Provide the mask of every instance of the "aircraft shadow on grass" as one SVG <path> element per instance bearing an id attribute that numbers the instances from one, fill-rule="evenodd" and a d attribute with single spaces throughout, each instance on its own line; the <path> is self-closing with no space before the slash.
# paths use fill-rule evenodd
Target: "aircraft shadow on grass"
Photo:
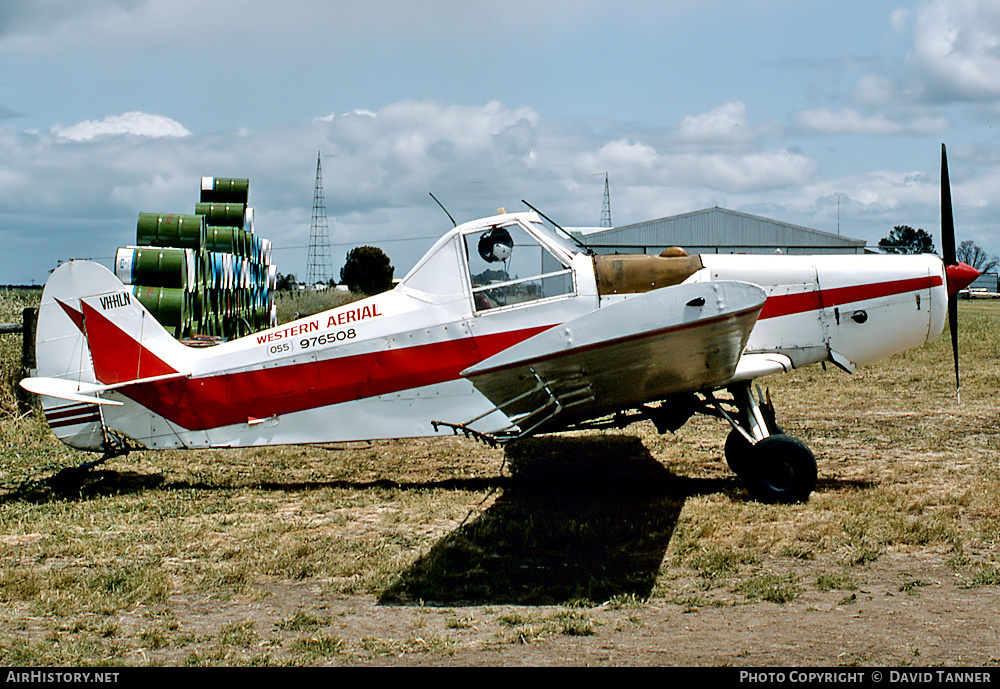
<path id="1" fill-rule="evenodd" d="M 382 604 L 552 604 L 579 601 L 605 601 L 617 596 L 649 597 L 686 497 L 732 489 L 736 483 L 727 479 L 688 479 L 676 476 L 654 459 L 636 436 L 605 436 L 595 437 L 534 437 L 507 447 L 507 455 L 512 475 L 498 499 L 484 512 L 437 543 L 379 597 Z"/>
<path id="2" fill-rule="evenodd" d="M 457 605 L 462 604 L 510 604 L 533 605 L 604 601 L 631 596 L 644 600 L 649 597 L 687 497 L 725 492 L 735 500 L 750 500 L 735 478 L 699 479 L 676 476 L 652 456 L 637 437 L 622 434 L 578 437 L 544 436 L 526 439 L 506 447 L 511 476 L 497 500 L 483 513 L 446 536 L 402 574 L 378 599 L 383 604 Z M 870 486 L 863 481 L 826 480 L 819 485 L 831 489 Z"/>
<path id="3" fill-rule="evenodd" d="M 103 496 L 139 493 L 162 486 L 165 478 L 159 474 L 147 474 L 133 471 L 103 470 L 96 470 L 83 467 L 69 467 L 43 478 L 25 480 L 8 492 L 0 496 L 0 504 L 22 502 L 38 504 L 57 501 L 87 500 Z"/>

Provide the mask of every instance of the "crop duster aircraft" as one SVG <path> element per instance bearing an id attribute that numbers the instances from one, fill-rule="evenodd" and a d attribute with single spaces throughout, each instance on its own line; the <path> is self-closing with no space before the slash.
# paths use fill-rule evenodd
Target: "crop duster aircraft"
<path id="1" fill-rule="evenodd" d="M 212 347 L 191 348 L 173 338 L 110 271 L 97 264 L 75 260 L 59 267 L 46 283 L 39 311 L 36 343 L 37 375 L 21 384 L 38 395 L 50 428 L 67 445 L 112 456 L 134 448 L 201 448 L 323 443 L 464 433 L 494 444 L 566 429 L 614 427 L 649 418 L 661 432 L 678 428 L 697 412 L 724 418 L 732 427 L 725 444 L 725 458 L 755 500 L 781 502 L 807 500 L 818 477 L 814 456 L 802 442 L 780 431 L 770 402 L 751 392 L 754 379 L 826 361 L 848 371 L 939 337 L 950 309 L 953 344 L 957 344 L 955 297 L 979 272 L 957 261 L 945 154 L 942 148 L 942 228 L 945 255 L 691 255 L 672 249 L 657 255 L 595 255 L 545 223 L 539 212 L 505 213 L 458 225 L 444 234 L 393 290 Z"/>

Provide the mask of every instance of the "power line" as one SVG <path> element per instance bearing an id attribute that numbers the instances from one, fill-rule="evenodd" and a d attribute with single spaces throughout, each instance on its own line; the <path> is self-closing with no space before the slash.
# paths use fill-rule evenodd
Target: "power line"
<path id="1" fill-rule="evenodd" d="M 374 245 L 397 242 L 419 241 L 438 240 L 442 235 L 434 235 L 430 236 L 366 240 L 364 244 Z M 73 260 L 102 261 L 115 260 L 115 256 L 103 256 L 101 257 L 74 257 L 66 259 L 59 259 L 59 262 Z M 298 245 L 284 246 L 272 245 L 271 252 L 282 251 L 307 249 L 311 245 Z M 333 242 L 328 245 L 332 247 L 347 246 L 358 246 L 362 243 L 358 241 L 351 241 L 347 242 Z"/>
<path id="2" fill-rule="evenodd" d="M 363 241 L 335 242 L 329 243 L 330 247 L 345 246 L 359 246 L 363 244 L 373 245 L 396 242 L 419 241 L 435 240 L 440 239 L 441 235 L 434 235 L 432 236 L 416 237 L 381 239 L 368 239 Z M 293 245 L 291 246 L 272 246 L 272 251 L 308 248 L 309 245 Z"/>

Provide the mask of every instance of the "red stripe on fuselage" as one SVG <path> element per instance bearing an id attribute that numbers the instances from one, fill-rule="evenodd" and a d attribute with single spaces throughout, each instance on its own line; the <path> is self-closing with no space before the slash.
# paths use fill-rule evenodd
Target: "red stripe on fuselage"
<path id="1" fill-rule="evenodd" d="M 204 430 L 387 394 L 458 379 L 461 371 L 552 326 L 546 326 L 496 334 L 464 338 L 332 359 L 198 378 L 182 378 L 140 384 L 120 389 L 122 394 L 187 430 Z M 85 306 L 87 332 L 92 344 L 102 344 L 91 348 L 99 381 L 107 383 L 171 373 L 175 371 L 91 308 Z M 796 314 L 849 303 L 931 288 L 943 284 L 940 275 L 768 297 L 759 319 Z M 94 334 L 118 344 L 119 351 L 104 346 L 104 339 L 96 339 Z"/>
<path id="2" fill-rule="evenodd" d="M 50 428 L 53 429 L 64 427 L 88 424 L 101 422 L 101 417 L 99 413 L 91 413 L 75 417 L 58 420 L 48 420 L 47 422 Z"/>
<path id="3" fill-rule="evenodd" d="M 100 423 L 101 419 L 98 405 L 84 403 L 59 406 L 46 409 L 44 413 L 48 425 L 53 429 L 61 427 L 79 425 L 87 423 Z"/>
<path id="4" fill-rule="evenodd" d="M 50 421 L 73 417 L 96 412 L 98 411 L 98 406 L 93 404 L 85 404 L 81 405 L 75 405 L 71 407 L 61 407 L 59 411 L 45 410 L 45 418 Z"/>
<path id="5" fill-rule="evenodd" d="M 838 288 L 817 290 L 780 295 L 770 296 L 765 303 L 758 320 L 797 314 L 872 299 L 939 287 L 944 283 L 940 275 L 932 275 L 923 277 L 860 285 L 852 285 Z"/>
<path id="6" fill-rule="evenodd" d="M 458 379 L 462 370 L 550 327 L 546 326 L 477 337 L 471 337 L 331 359 L 199 378 L 184 378 L 140 384 L 120 389 L 121 393 L 183 428 L 190 430 L 203 430 L 248 422 L 249 418 L 261 419 L 410 389 Z"/>

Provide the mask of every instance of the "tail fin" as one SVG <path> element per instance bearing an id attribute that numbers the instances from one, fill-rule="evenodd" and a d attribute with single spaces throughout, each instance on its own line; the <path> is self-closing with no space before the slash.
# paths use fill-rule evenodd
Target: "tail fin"
<path id="1" fill-rule="evenodd" d="M 37 378 L 33 384 L 26 381 L 25 387 L 41 393 L 42 406 L 52 431 L 64 442 L 79 449 L 102 450 L 107 445 L 100 399 L 94 396 L 107 389 L 121 387 L 138 380 L 184 374 L 189 369 L 191 357 L 189 350 L 173 338 L 110 271 L 98 264 L 82 261 L 62 264 L 50 277 L 43 292 L 36 333 Z M 65 384 L 43 384 L 43 379 L 56 379 L 75 384 L 75 391 Z"/>

